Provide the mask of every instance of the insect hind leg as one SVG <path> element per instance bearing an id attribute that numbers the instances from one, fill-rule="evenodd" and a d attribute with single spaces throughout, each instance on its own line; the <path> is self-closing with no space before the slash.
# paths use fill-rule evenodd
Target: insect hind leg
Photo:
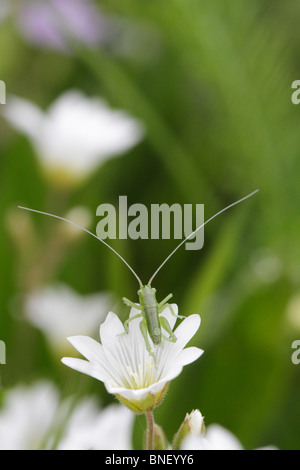
<path id="1" fill-rule="evenodd" d="M 165 317 L 161 316 L 159 318 L 161 327 L 169 334 L 169 337 L 163 336 L 166 340 L 172 342 L 176 342 L 177 340 L 177 338 L 173 332 L 171 327 L 168 321 Z"/>
<path id="2" fill-rule="evenodd" d="M 145 318 L 140 322 L 140 329 L 143 336 L 145 342 L 146 348 L 150 356 L 151 355 L 154 359 L 155 363 L 156 363 L 156 358 L 151 348 L 151 347 L 148 336 L 148 329 L 147 324 Z"/>
<path id="3" fill-rule="evenodd" d="M 160 303 L 159 306 L 159 313 L 163 313 L 162 312 L 165 308 L 169 308 L 170 311 L 172 315 L 180 319 L 183 319 L 187 317 L 180 315 L 179 315 L 175 313 L 173 308 L 172 305 L 166 302 L 164 304 Z M 168 297 L 170 298 L 169 295 Z"/>

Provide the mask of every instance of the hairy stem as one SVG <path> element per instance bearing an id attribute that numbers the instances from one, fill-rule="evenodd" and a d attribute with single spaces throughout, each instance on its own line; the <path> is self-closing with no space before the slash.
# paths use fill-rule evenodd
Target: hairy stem
<path id="1" fill-rule="evenodd" d="M 147 425 L 146 442 L 147 450 L 154 450 L 154 419 L 153 412 L 151 411 L 146 413 Z"/>

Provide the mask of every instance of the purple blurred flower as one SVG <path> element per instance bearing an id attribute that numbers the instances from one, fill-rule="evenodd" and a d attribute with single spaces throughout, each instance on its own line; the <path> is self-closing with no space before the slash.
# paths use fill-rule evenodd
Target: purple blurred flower
<path id="1" fill-rule="evenodd" d="M 91 46 L 96 45 L 104 41 L 109 34 L 110 28 L 107 20 L 93 2 L 92 0 L 24 0 L 19 7 L 16 13 L 16 22 L 21 33 L 28 41 L 41 46 L 48 47 L 65 51 L 69 51 L 69 42 L 75 41 Z"/>
<path id="2" fill-rule="evenodd" d="M 0 25 L 2 21 L 5 20 L 9 13 L 10 8 L 8 0 L 1 0 L 0 7 Z"/>

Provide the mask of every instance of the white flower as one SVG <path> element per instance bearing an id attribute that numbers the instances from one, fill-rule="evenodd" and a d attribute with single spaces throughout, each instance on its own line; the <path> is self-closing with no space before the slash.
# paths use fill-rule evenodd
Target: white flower
<path id="1" fill-rule="evenodd" d="M 15 96 L 9 96 L 6 105 L 3 109 L 3 116 L 17 129 L 29 138 L 36 152 L 43 169 L 48 177 L 57 184 L 71 185 L 79 183 L 101 164 L 110 158 L 124 153 L 138 143 L 143 135 L 142 125 L 123 111 L 113 110 L 103 100 L 96 98 L 88 98 L 78 91 L 69 91 L 60 96 L 50 107 L 46 113 L 29 101 Z"/>
<path id="2" fill-rule="evenodd" d="M 186 437 L 183 442 L 181 449 L 184 450 L 240 450 L 238 451 L 244 450 L 243 446 L 237 438 L 228 430 L 221 426 L 217 424 L 211 424 L 207 429 L 204 435 L 197 435 L 193 434 Z M 276 448 L 272 446 L 261 448 L 261 450 L 276 450 Z"/>
<path id="3" fill-rule="evenodd" d="M 127 409 L 119 405 L 112 405 L 102 410 L 94 399 L 90 398 L 84 399 L 73 405 L 73 397 L 66 398 L 62 402 L 56 387 L 50 381 L 40 381 L 29 386 L 19 386 L 14 389 L 5 391 L 3 404 L 0 410 L 0 450 L 35 450 L 56 448 L 60 450 L 87 450 L 91 449 L 98 450 L 103 449 L 131 450 L 131 442 L 134 414 Z"/>
<path id="4" fill-rule="evenodd" d="M 87 360 L 72 358 L 63 358 L 62 362 L 72 368 L 89 375 L 103 382 L 108 392 L 117 396 L 118 399 L 136 413 L 144 413 L 159 405 L 167 389 L 169 382 L 181 373 L 183 366 L 192 362 L 201 356 L 203 351 L 195 347 L 184 348 L 197 331 L 200 325 L 200 317 L 196 315 L 189 316 L 175 330 L 177 341 L 173 343 L 163 338 L 159 345 L 154 346 L 149 338 L 156 360 L 148 353 L 139 325 L 140 319 L 134 320 L 129 323 L 129 333 L 124 335 L 124 327 L 118 316 L 110 312 L 105 321 L 100 327 L 100 343 L 87 336 L 76 336 L 68 338 L 71 343 Z M 167 307 L 163 313 L 173 330 L 176 319 Z M 139 313 L 134 307 L 130 313 L 131 317 Z M 174 303 L 173 308 L 175 313 L 179 310 Z"/>
<path id="5" fill-rule="evenodd" d="M 91 400 L 85 400 L 79 404 L 73 413 L 65 430 L 64 435 L 57 447 L 58 450 L 131 450 L 132 446 L 131 442 L 133 426 L 134 415 L 128 408 L 118 405 L 111 405 L 99 412 L 99 406 Z"/>
<path id="6" fill-rule="evenodd" d="M 53 425 L 59 402 L 59 396 L 57 390 L 51 383 L 45 381 L 41 381 L 29 387 L 24 386 L 20 386 L 7 392 L 5 396 L 3 405 L 0 411 L 0 450 L 20 450 L 39 449 L 47 446 L 48 433 Z"/>
<path id="7" fill-rule="evenodd" d="M 25 315 L 28 321 L 43 331 L 54 350 L 61 350 L 66 348 L 66 336 L 77 334 L 81 331 L 88 335 L 94 333 L 98 327 L 99 323 L 105 316 L 110 300 L 108 294 L 98 293 L 85 295 L 81 295 L 67 285 L 61 284 L 45 287 L 28 295 L 25 301 Z"/>

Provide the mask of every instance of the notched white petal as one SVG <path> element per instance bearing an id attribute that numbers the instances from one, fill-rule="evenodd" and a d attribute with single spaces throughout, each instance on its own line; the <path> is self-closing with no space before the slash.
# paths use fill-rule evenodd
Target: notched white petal
<path id="1" fill-rule="evenodd" d="M 103 374 L 98 366 L 91 362 L 80 359 L 64 357 L 61 361 L 65 365 L 79 372 L 83 373 L 103 382 L 106 378 L 105 374 Z"/>
<path id="2" fill-rule="evenodd" d="M 183 366 L 191 363 L 195 361 L 200 357 L 201 357 L 204 352 L 204 351 L 196 347 L 190 347 L 181 351 L 181 352 L 178 356 L 178 362 L 180 362 Z"/>
<path id="3" fill-rule="evenodd" d="M 73 336 L 67 338 L 70 343 L 87 359 L 90 361 L 98 362 L 101 359 L 103 354 L 102 351 L 102 345 L 95 340 L 87 336 Z"/>
<path id="4" fill-rule="evenodd" d="M 105 321 L 100 326 L 100 340 L 102 344 L 104 344 L 113 340 L 123 333 L 124 333 L 124 327 L 121 321 L 117 315 L 112 312 L 109 312 L 107 316 Z"/>
<path id="5" fill-rule="evenodd" d="M 191 315 L 182 321 L 180 325 L 176 328 L 175 333 L 175 334 L 177 338 L 178 347 L 182 348 L 186 347 L 185 346 L 191 339 L 195 334 L 199 328 L 201 323 L 201 319 L 199 315 L 195 314 Z"/>

